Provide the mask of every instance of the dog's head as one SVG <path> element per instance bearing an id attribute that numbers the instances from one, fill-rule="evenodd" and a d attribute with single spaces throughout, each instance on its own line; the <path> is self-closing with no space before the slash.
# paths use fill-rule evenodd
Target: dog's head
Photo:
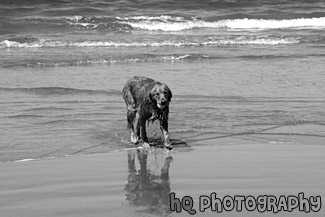
<path id="1" fill-rule="evenodd" d="M 150 95 L 150 99 L 156 104 L 159 109 L 163 109 L 167 106 L 168 106 L 170 101 L 171 101 L 172 96 L 172 92 L 171 91 L 166 84 L 162 84 L 158 83 L 160 84 L 156 84 L 152 89 L 149 94 Z"/>

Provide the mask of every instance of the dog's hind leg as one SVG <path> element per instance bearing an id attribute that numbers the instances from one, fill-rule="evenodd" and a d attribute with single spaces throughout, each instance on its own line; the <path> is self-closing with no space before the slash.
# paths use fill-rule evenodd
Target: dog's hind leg
<path id="1" fill-rule="evenodd" d="M 139 118 L 139 114 L 137 113 L 135 113 L 134 118 L 132 124 L 131 137 L 131 141 L 132 143 L 137 144 L 139 139 L 140 139 L 140 131 Z"/>
<path id="2" fill-rule="evenodd" d="M 135 107 L 135 101 L 132 95 L 128 86 L 125 86 L 122 91 L 124 100 L 125 100 L 127 111 L 127 127 L 130 131 L 130 135 L 131 133 L 130 139 L 132 143 L 137 144 L 139 139 L 139 137 L 136 129 L 134 128 L 137 128 L 137 110 Z"/>
<path id="3" fill-rule="evenodd" d="M 136 128 L 137 130 L 137 125 L 135 129 L 134 128 L 134 123 L 132 123 L 132 128 L 130 129 L 131 133 L 131 138 L 130 138 L 132 143 L 137 144 L 139 139 L 139 136 L 136 134 L 138 134 Z"/>
<path id="4" fill-rule="evenodd" d="M 135 133 L 134 124 L 137 117 L 136 118 L 137 114 L 136 111 L 132 105 L 127 105 L 127 127 L 130 131 L 131 136 L 130 137 L 131 142 L 135 144 L 138 142 L 138 138 Z"/>
<path id="5" fill-rule="evenodd" d="M 128 86 L 127 85 L 122 89 L 123 98 L 125 101 L 127 112 L 127 128 L 129 129 L 133 129 L 133 123 L 136 116 L 136 111 L 137 113 L 135 106 L 135 102 L 133 97 Z"/>
<path id="6" fill-rule="evenodd" d="M 143 142 L 143 147 L 147 148 L 150 147 L 147 136 L 146 129 L 146 120 L 142 118 L 141 117 L 139 125 L 140 127 L 141 134 L 141 138 Z"/>
<path id="7" fill-rule="evenodd" d="M 133 123 L 136 115 L 134 111 L 133 111 L 128 108 L 127 109 L 127 128 L 130 129 L 134 130 L 133 127 L 134 129 Z"/>

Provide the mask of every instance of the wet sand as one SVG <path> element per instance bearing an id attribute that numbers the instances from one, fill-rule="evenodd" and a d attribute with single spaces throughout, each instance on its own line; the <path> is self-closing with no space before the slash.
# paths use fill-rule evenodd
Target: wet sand
<path id="1" fill-rule="evenodd" d="M 325 146 L 316 143 L 317 138 L 304 138 L 312 143 L 299 144 L 295 142 L 283 143 L 259 143 L 251 144 L 244 140 L 232 144 L 222 145 L 210 145 L 187 147 L 176 147 L 174 151 L 168 154 L 162 149 L 152 147 L 149 151 L 133 149 L 109 153 L 73 156 L 53 159 L 23 162 L 8 162 L 0 163 L 1 184 L 0 189 L 0 198 L 1 216 L 10 217 L 23 216 L 27 217 L 42 216 L 151 216 L 191 216 L 185 211 L 178 213 L 170 211 L 169 202 L 169 194 L 173 192 L 181 199 L 185 196 L 191 196 L 198 216 L 275 216 L 272 212 L 260 213 L 256 210 L 252 212 L 245 211 L 239 212 L 234 211 L 218 213 L 208 209 L 203 212 L 199 211 L 199 196 L 204 195 L 209 195 L 214 192 L 221 198 L 227 195 L 231 196 L 240 195 L 251 195 L 256 197 L 260 195 L 297 195 L 302 191 L 306 197 L 317 196 L 325 197 L 325 159 L 323 155 L 325 151 Z M 276 216 L 322 216 L 325 212 L 323 207 L 319 212 L 304 213 L 296 209 L 292 212 L 279 212 Z"/>

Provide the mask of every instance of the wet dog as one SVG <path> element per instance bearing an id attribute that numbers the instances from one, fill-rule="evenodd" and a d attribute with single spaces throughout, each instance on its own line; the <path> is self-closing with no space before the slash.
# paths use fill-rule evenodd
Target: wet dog
<path id="1" fill-rule="evenodd" d="M 141 138 L 143 142 L 145 147 L 149 147 L 149 145 L 146 130 L 146 122 L 151 121 L 160 120 L 160 128 L 163 134 L 165 147 L 169 149 L 172 149 L 170 142 L 168 131 L 168 124 L 169 104 L 172 97 L 172 93 L 166 84 L 159 82 L 149 78 L 143 77 L 135 77 L 127 81 L 122 91 L 123 97 L 125 101 L 127 110 L 127 119 L 128 127 L 131 131 L 131 143 L 137 144 Z"/>

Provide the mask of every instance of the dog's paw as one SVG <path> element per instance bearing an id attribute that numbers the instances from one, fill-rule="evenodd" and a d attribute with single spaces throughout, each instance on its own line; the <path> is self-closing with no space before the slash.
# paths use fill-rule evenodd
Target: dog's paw
<path id="1" fill-rule="evenodd" d="M 170 144 L 169 143 L 165 143 L 165 148 L 168 150 L 172 150 L 173 148 L 174 147 Z"/>
<path id="2" fill-rule="evenodd" d="M 150 148 L 150 147 L 149 143 L 145 142 L 144 142 L 142 146 L 145 148 Z"/>

